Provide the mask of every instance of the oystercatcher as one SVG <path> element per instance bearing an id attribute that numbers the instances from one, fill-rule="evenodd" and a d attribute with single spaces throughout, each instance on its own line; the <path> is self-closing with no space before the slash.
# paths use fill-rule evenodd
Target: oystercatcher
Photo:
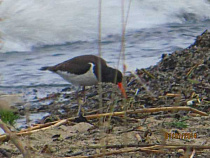
<path id="1" fill-rule="evenodd" d="M 108 66 L 107 65 L 105 60 L 99 57 L 92 55 L 81 55 L 83 56 L 78 56 L 63 62 L 54 66 L 49 66 L 43 67 L 39 70 L 48 70 L 53 72 L 59 75 L 64 79 L 69 82 L 77 86 L 90 86 L 98 84 L 99 80 L 99 69 L 100 67 L 101 77 L 101 82 L 112 83 L 117 84 L 122 93 L 122 94 L 126 99 L 126 94 L 124 88 L 122 84 L 122 80 L 123 76 L 121 72 L 119 70 L 112 68 Z"/>

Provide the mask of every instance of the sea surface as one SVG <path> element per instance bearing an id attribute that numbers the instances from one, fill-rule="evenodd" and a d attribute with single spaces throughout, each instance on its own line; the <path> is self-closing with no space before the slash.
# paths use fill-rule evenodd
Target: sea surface
<path id="1" fill-rule="evenodd" d="M 91 54 L 98 55 L 99 24 L 101 24 L 101 43 L 102 57 L 112 66 L 122 70 L 122 61 L 118 66 L 118 62 L 121 50 L 123 23 L 126 29 L 125 36 L 125 63 L 127 66 L 127 71 L 135 71 L 136 68 L 145 68 L 155 64 L 160 60 L 161 54 L 165 53 L 169 54 L 176 50 L 184 49 L 194 42 L 197 35 L 199 35 L 207 29 L 210 29 L 210 0 L 178 0 L 174 1 L 162 0 L 102 0 L 101 9 L 101 23 L 99 23 L 99 10 L 100 6 L 98 0 L 61 0 L 57 1 L 47 0 L 2 0 L 0 4 L 0 91 L 7 94 L 22 93 L 25 101 L 31 101 L 38 95 L 43 96 L 47 93 L 56 92 L 69 85 L 68 83 L 55 74 L 48 72 L 43 72 L 38 69 L 44 66 L 54 65 L 78 55 Z M 40 93 L 37 94 L 37 88 Z"/>

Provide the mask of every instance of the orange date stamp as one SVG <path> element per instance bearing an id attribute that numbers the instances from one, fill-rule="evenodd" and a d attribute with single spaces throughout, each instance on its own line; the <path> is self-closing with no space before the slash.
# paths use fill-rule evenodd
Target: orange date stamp
<path id="1" fill-rule="evenodd" d="M 176 133 L 170 133 L 166 132 L 165 135 L 165 139 L 186 139 L 184 140 L 189 139 L 196 139 L 197 137 L 197 133 L 190 132 Z"/>

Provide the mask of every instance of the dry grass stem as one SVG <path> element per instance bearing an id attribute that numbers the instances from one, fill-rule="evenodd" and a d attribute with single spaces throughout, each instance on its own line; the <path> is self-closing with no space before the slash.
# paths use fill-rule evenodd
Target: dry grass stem
<path id="1" fill-rule="evenodd" d="M 32 157 L 30 155 L 25 149 L 23 145 L 19 139 L 18 138 L 16 134 L 10 131 L 6 124 L 1 121 L 1 118 L 0 121 L 0 126 L 4 131 L 6 134 L 6 136 L 10 138 L 10 139 L 13 143 L 19 150 L 23 156 L 24 158 L 28 158 Z"/>
<path id="2" fill-rule="evenodd" d="M 158 153 L 167 153 L 159 150 L 151 150 L 146 148 L 148 147 L 142 148 L 142 147 L 140 148 L 131 149 L 117 150 L 109 152 L 105 152 L 101 154 L 97 154 L 88 156 L 79 156 L 65 157 L 66 158 L 93 158 L 107 156 L 113 155 L 126 153 L 133 152 L 141 151 L 151 153 L 149 152 Z"/>

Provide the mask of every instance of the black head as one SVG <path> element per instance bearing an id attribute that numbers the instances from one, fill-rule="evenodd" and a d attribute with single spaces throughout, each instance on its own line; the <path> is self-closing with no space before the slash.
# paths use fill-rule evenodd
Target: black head
<path id="1" fill-rule="evenodd" d="M 121 83 L 122 81 L 122 77 L 123 79 L 122 73 L 118 70 L 110 67 L 106 67 L 106 69 L 102 69 L 102 82 L 110 82 L 116 84 Z"/>
<path id="2" fill-rule="evenodd" d="M 122 81 L 123 76 L 121 72 L 119 70 L 111 68 L 112 67 L 107 67 L 104 69 L 102 69 L 102 82 L 110 82 L 118 85 L 118 86 L 121 91 L 122 95 L 126 98 L 127 98 L 126 92 L 123 86 Z"/>

